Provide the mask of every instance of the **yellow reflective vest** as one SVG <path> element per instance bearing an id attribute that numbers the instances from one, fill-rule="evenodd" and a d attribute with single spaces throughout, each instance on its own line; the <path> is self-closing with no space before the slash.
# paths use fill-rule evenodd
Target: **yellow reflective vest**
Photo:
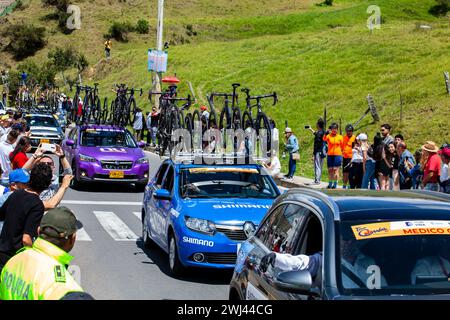
<path id="1" fill-rule="evenodd" d="M 32 247 L 27 247 L 23 248 L 7 262 L 2 271 L 0 281 L 0 300 L 58 300 L 65 296 L 68 292 L 83 292 L 82 288 L 78 285 L 69 272 L 66 267 L 73 258 L 68 253 L 42 238 L 37 238 Z"/>

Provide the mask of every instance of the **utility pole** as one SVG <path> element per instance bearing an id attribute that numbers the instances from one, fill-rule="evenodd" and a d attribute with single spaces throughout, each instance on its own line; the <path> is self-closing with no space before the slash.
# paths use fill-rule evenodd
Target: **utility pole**
<path id="1" fill-rule="evenodd" d="M 158 12 L 157 33 L 157 50 L 162 52 L 163 48 L 163 30 L 164 8 L 164 0 L 158 0 Z M 162 73 L 156 72 L 155 71 L 153 87 L 154 88 L 156 92 L 161 92 L 161 83 Z M 155 106 L 159 111 L 159 96 L 157 95 L 155 99 Z"/>

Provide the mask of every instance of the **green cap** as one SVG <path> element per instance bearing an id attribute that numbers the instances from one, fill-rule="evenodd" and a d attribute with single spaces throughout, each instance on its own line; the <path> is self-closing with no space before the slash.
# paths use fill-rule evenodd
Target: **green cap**
<path id="1" fill-rule="evenodd" d="M 49 236 L 57 238 L 67 238 L 73 234 L 77 231 L 77 220 L 74 214 L 71 210 L 66 207 L 58 207 L 48 211 L 43 217 L 41 221 L 40 228 L 40 232 Z"/>

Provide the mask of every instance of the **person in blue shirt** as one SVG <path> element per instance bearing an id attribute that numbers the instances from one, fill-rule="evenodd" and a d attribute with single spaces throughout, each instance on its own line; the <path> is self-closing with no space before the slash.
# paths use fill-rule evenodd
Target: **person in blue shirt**
<path id="1" fill-rule="evenodd" d="M 296 163 L 298 159 L 299 161 L 299 146 L 298 141 L 296 137 L 293 133 L 291 128 L 287 127 L 285 130 L 286 142 L 285 149 L 289 154 L 289 171 L 288 173 L 283 180 L 292 180 L 295 174 L 296 168 Z"/>
<path id="2" fill-rule="evenodd" d="M 25 86 L 26 86 L 26 83 L 28 75 L 24 70 L 21 74 L 22 85 Z"/>

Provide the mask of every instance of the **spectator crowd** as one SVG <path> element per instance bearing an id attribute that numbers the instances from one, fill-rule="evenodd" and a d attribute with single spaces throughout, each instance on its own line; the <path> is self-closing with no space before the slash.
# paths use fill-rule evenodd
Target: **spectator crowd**
<path id="1" fill-rule="evenodd" d="M 394 190 L 413 189 L 421 189 L 446 193 L 450 193 L 450 185 L 448 171 L 450 156 L 450 145 L 444 143 L 440 146 L 433 141 L 425 141 L 419 150 L 409 151 L 407 142 L 401 133 L 394 136 L 391 133 L 392 127 L 388 124 L 380 125 L 380 131 L 371 138 L 365 133 L 361 132 L 356 134 L 352 125 L 346 125 L 344 135 L 340 135 L 338 123 L 332 123 L 326 131 L 324 121 L 320 119 L 317 123 L 316 130 L 309 128 L 314 135 L 313 157 L 314 165 L 314 184 L 321 184 L 325 159 L 327 164 L 328 174 L 328 189 L 337 189 L 341 181 L 343 189 L 351 189 Z"/>

